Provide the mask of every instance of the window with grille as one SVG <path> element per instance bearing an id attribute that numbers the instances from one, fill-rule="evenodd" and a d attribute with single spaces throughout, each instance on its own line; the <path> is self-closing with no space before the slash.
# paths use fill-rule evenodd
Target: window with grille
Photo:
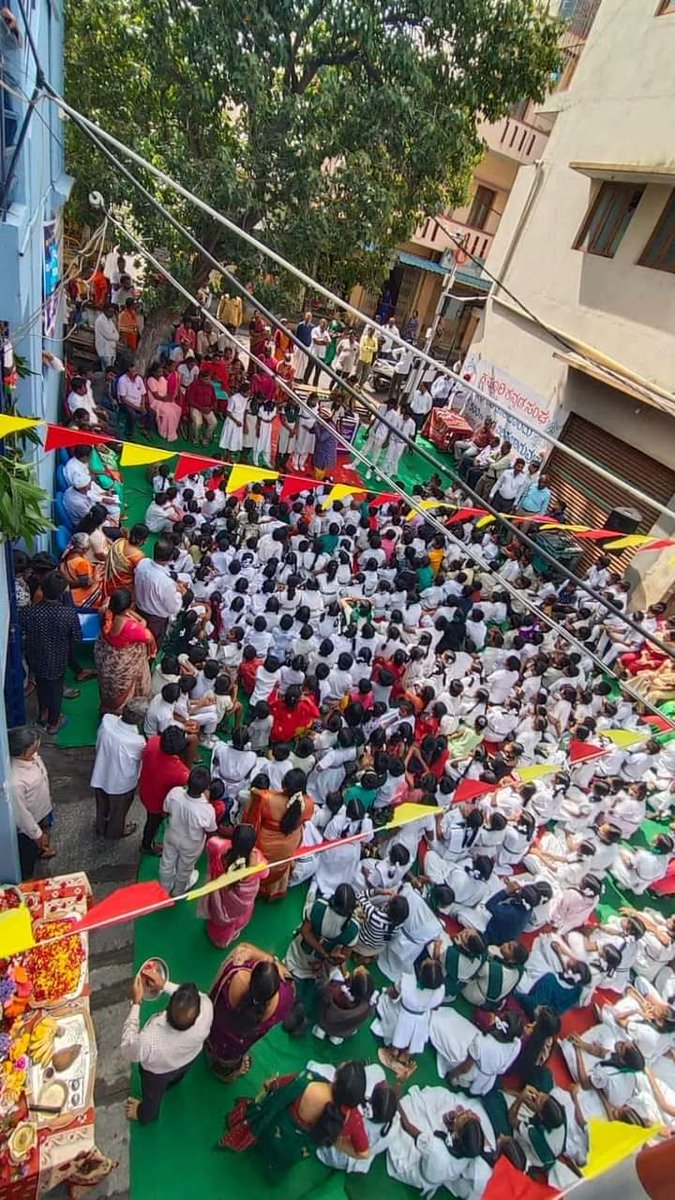
<path id="1" fill-rule="evenodd" d="M 619 246 L 643 194 L 645 186 L 623 183 L 612 183 L 604 182 L 582 226 L 581 231 L 573 247 L 592 254 L 612 258 Z"/>
<path id="2" fill-rule="evenodd" d="M 667 272 L 675 273 L 675 189 L 671 195 L 651 236 L 639 260 L 640 265 Z"/>
<path id="3" fill-rule="evenodd" d="M 476 190 L 467 219 L 467 225 L 477 229 L 484 229 L 496 197 L 496 193 L 492 190 L 483 186 L 479 185 Z"/>

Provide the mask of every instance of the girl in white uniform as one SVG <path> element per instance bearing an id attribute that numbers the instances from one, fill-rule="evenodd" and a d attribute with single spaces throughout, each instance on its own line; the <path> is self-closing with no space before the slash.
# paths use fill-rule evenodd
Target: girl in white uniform
<path id="1" fill-rule="evenodd" d="M 271 467 L 272 463 L 272 429 L 276 414 L 276 406 L 273 400 L 268 400 L 260 405 L 257 417 L 253 449 L 253 464 Z"/>
<path id="2" fill-rule="evenodd" d="M 388 1084 L 383 1069 L 375 1064 L 366 1065 L 366 1103 L 364 1107 L 364 1123 L 369 1143 L 369 1152 L 365 1158 L 356 1158 L 347 1155 L 335 1146 L 318 1148 L 316 1157 L 328 1167 L 350 1173 L 367 1173 L 377 1155 L 384 1153 L 400 1132 L 400 1119 L 398 1113 L 398 1096 Z M 334 1065 L 310 1062 L 307 1068 L 311 1073 L 332 1082 L 336 1069 Z"/>
<path id="3" fill-rule="evenodd" d="M 240 391 L 229 397 L 227 409 L 225 415 L 219 443 L 220 448 L 233 454 L 237 454 L 242 450 L 243 442 L 243 428 L 247 404 L 248 385 L 241 385 L 245 389 L 244 394 Z"/>
<path id="4" fill-rule="evenodd" d="M 437 1052 L 437 1068 L 439 1075 L 458 1087 L 475 1095 L 485 1095 L 493 1089 L 499 1076 L 507 1072 L 520 1053 L 523 1019 L 518 1012 L 508 1012 L 502 1016 L 490 1014 L 491 1027 L 488 1032 L 482 1032 L 470 1021 L 452 1008 L 445 1007 L 432 1015 L 430 1026 L 430 1039 Z"/>
<path id="5" fill-rule="evenodd" d="M 377 1016 L 371 1027 L 374 1035 L 383 1039 L 387 1045 L 377 1053 L 380 1061 L 402 1079 L 407 1078 L 414 1072 L 416 1065 L 412 1060 L 413 1056 L 421 1054 L 427 1045 L 432 1013 L 443 1003 L 445 992 L 442 969 L 439 963 L 432 959 L 425 959 L 417 971 L 403 975 L 398 987 L 390 989 L 380 997 L 377 1008 Z"/>

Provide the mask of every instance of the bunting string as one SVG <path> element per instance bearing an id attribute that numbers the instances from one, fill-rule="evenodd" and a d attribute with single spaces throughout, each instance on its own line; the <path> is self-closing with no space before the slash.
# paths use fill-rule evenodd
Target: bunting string
<path id="1" fill-rule="evenodd" d="M 280 499 L 287 500 L 304 492 L 322 486 L 323 481 L 302 475 L 222 460 L 218 458 L 124 441 L 110 434 L 78 430 L 36 419 L 0 414 L 0 438 L 19 434 L 32 427 L 45 427 L 44 450 L 49 451 L 85 444 L 114 443 L 122 446 L 120 465 L 124 467 L 145 466 L 177 458 L 174 476 L 177 482 L 190 475 L 208 471 L 229 470 L 226 490 L 228 494 L 235 494 L 250 484 L 283 481 Z M 632 548 L 637 552 L 658 551 L 675 545 L 675 538 L 652 537 L 646 534 L 626 534 L 616 531 L 554 521 L 541 514 L 514 515 L 500 513 L 514 523 L 530 522 L 538 525 L 542 531 L 562 530 L 581 540 L 606 541 L 605 549 L 616 551 Z M 425 510 L 443 509 L 448 513 L 447 524 L 452 525 L 477 518 L 477 528 L 489 527 L 497 519 L 485 509 L 457 505 L 442 499 L 429 498 L 419 502 L 419 507 Z M 362 483 L 354 473 L 354 481 L 335 480 L 325 501 L 327 505 L 353 495 L 369 496 L 371 505 L 400 502 L 400 497 L 394 493 L 374 491 Z M 413 520 L 418 513 L 411 511 L 407 520 Z M 339 467 L 333 475 L 338 476 L 345 470 Z"/>

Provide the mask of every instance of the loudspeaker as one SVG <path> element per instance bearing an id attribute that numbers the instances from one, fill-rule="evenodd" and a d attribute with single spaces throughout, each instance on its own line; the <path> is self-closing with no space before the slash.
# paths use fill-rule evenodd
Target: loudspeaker
<path id="1" fill-rule="evenodd" d="M 620 507 L 612 510 L 605 522 L 603 528 L 618 532 L 626 535 L 635 533 L 642 519 L 641 513 L 634 508 L 626 507 Z"/>

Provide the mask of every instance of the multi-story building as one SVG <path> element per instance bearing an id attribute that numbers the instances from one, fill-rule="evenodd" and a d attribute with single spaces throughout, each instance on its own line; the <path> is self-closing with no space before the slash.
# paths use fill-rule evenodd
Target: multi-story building
<path id="1" fill-rule="evenodd" d="M 468 254 L 459 255 L 452 287 L 438 331 L 437 344 L 449 355 L 455 357 L 467 348 L 475 331 L 490 285 L 490 279 L 482 274 L 482 266 L 488 257 L 504 210 L 519 169 L 522 165 L 536 162 L 543 153 L 547 138 L 548 118 L 535 112 L 532 104 L 525 102 L 499 123 L 481 125 L 481 135 L 485 143 L 485 153 L 474 173 L 470 199 L 465 207 L 438 215 L 444 227 L 429 218 L 417 229 L 410 240 L 398 248 L 396 262 L 381 294 L 389 294 L 399 328 L 403 329 L 411 315 L 417 311 L 422 332 L 433 320 L 445 278 L 453 264 L 454 236 L 463 237 Z M 363 310 L 375 312 L 378 300 L 358 288 L 351 299 Z"/>
<path id="2" fill-rule="evenodd" d="M 675 492 L 675 156 L 672 131 L 675 108 L 675 3 L 671 0 L 626 4 L 621 0 L 601 0 L 581 56 L 574 57 L 544 108 L 554 122 L 543 154 L 537 162 L 520 169 L 492 247 L 489 267 L 499 280 L 489 298 L 465 368 L 513 414 L 500 425 L 528 457 L 548 453 L 551 445 L 522 424 L 522 416 L 670 508 Z M 547 460 L 553 487 L 575 521 L 601 526 L 617 507 L 635 509 L 626 527 L 673 536 L 675 522 L 555 447 Z M 658 553 L 636 553 L 631 565 L 643 583 L 635 592 L 639 605 L 675 591 L 675 554 L 671 546 Z M 477 416 L 482 406 L 472 401 Z"/>
<path id="3" fill-rule="evenodd" d="M 44 352 L 62 356 L 62 308 L 59 302 L 62 212 L 71 182 L 64 169 L 63 124 L 53 104 L 38 98 L 36 55 L 53 88 L 61 91 L 63 55 L 63 14 L 60 0 L 27 0 L 23 6 L 30 28 L 24 26 L 21 5 L 9 0 L 0 16 L 0 101 L 0 319 L 3 347 L 2 409 L 14 404 L 22 415 L 57 420 L 59 373 L 47 366 Z M 0 705 L 0 880 L 15 879 L 17 870 L 15 840 L 8 793 L 7 726 L 23 718 L 23 679 L 12 598 L 11 548 L 5 543 L 0 559 L 0 667 L 7 705 L 7 715 Z M 51 495 L 53 467 L 52 456 L 38 455 L 35 462 L 40 483 Z M 21 367 L 17 375 L 13 368 L 13 360 Z"/>

